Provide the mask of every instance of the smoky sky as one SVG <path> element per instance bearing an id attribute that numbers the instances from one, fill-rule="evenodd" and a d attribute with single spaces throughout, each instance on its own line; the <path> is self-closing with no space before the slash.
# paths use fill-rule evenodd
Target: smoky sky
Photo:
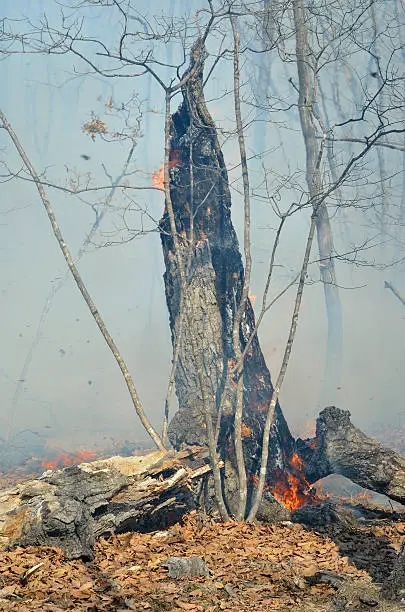
<path id="1" fill-rule="evenodd" d="M 66 267 L 33 183 L 17 180 L 1 183 L 0 226 L 0 260 L 2 337 L 0 347 L 0 437 L 29 428 L 69 446 L 80 445 L 107 434 L 117 438 L 145 439 L 118 368 L 71 277 L 65 279 Z M 327 402 L 350 410 L 355 423 L 370 431 L 381 422 L 404 428 L 405 307 L 384 286 L 385 279 L 392 282 L 405 294 L 404 266 L 358 266 L 337 262 L 344 327 L 342 374 L 334 388 L 323 389 L 327 327 L 322 286 L 314 264 L 305 292 L 293 353 L 281 396 L 282 407 L 293 431 L 299 433 Z M 1 106 L 36 168 L 50 181 L 65 185 L 77 178 L 108 185 L 108 176 L 118 176 L 128 153 L 128 143 L 107 143 L 97 136 L 94 141 L 81 129 L 92 113 L 114 123 L 105 108 L 110 99 L 118 104 L 136 94 L 142 103 L 141 129 L 132 167 L 138 172 L 129 179 L 135 184 L 151 185 L 151 175 L 163 162 L 163 97 L 160 89 L 148 79 L 111 80 L 74 74 L 79 62 L 67 56 L 13 55 L 0 64 L 2 84 Z M 160 427 L 171 357 L 171 344 L 163 281 L 164 265 L 157 231 L 129 241 L 130 234 L 144 223 L 150 230 L 163 212 L 163 194 L 151 191 L 139 192 L 134 198 L 136 211 L 126 218 L 132 227 L 123 230 L 122 213 L 130 204 L 118 190 L 108 214 L 79 264 L 80 271 L 110 331 L 126 359 L 144 405 L 154 425 Z M 296 115 L 288 126 L 261 123 L 260 134 L 252 128 L 247 134 L 253 191 L 259 194 L 262 183 L 262 162 L 271 166 L 274 176 L 304 175 L 305 153 Z M 211 80 L 208 105 L 219 126 L 230 177 L 233 202 L 233 219 L 241 241 L 242 213 L 236 142 L 225 133 L 233 113 L 232 98 L 221 95 L 231 74 L 229 66 Z M 252 235 L 253 269 L 251 293 L 256 296 L 256 309 L 260 304 L 277 222 L 271 208 L 262 198 L 252 196 Z M 76 198 L 53 188 L 46 189 L 62 231 L 73 254 L 78 252 L 95 218 L 94 199 Z M 273 380 L 277 375 L 287 337 L 295 291 L 294 286 L 268 312 L 260 332 L 260 340 Z M 303 256 L 310 215 L 302 213 L 288 223 L 278 251 L 274 295 L 295 276 Z M 361 213 L 349 210 L 333 219 L 335 246 L 342 251 L 374 233 Z M 54 20 L 59 14 L 54 0 L 32 3 L 3 1 L 3 13 L 13 18 L 27 15 L 36 20 L 44 11 Z M 377 262 L 402 258 L 401 243 L 385 235 L 368 255 Z M 161 1 L 153 3 L 153 12 L 192 13 L 198 3 L 173 2 L 169 8 Z M 116 18 L 106 18 L 106 11 L 94 12 L 93 28 L 107 36 L 116 26 Z M 1 158 L 17 171 L 21 165 L 4 133 L 1 137 Z M 272 78 L 280 93 L 289 86 L 283 68 L 272 67 Z M 177 47 L 167 46 L 168 62 L 176 60 Z M 295 191 L 283 190 L 282 202 L 296 197 Z M 269 152 L 259 160 L 253 157 L 261 146 Z M 391 168 L 402 163 L 390 156 L 386 159 Z M 152 12 L 148 4 L 140 2 L 136 9 Z M 254 111 L 245 105 L 245 113 L 250 119 Z"/>

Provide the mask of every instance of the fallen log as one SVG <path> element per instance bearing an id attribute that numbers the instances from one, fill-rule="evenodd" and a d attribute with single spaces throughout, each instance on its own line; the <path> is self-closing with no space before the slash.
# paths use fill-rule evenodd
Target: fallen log
<path id="1" fill-rule="evenodd" d="M 184 513 L 196 507 L 192 492 L 195 482 L 210 471 L 201 448 L 193 447 L 177 453 L 162 451 L 157 451 L 141 457 L 114 457 L 73 466 L 53 471 L 47 470 L 40 478 L 20 483 L 11 489 L 0 492 L 0 547 L 38 545 L 55 546 L 63 549 L 68 558 L 91 558 L 96 538 L 126 531 L 147 531 L 165 528 L 178 521 Z"/>
<path id="2" fill-rule="evenodd" d="M 315 438 L 306 440 L 297 439 L 297 450 L 303 461 L 303 467 L 306 478 L 310 484 L 331 474 L 339 474 L 346 477 L 363 487 L 385 495 L 405 505 L 405 458 L 395 451 L 384 446 L 366 435 L 352 424 L 350 420 L 350 412 L 332 406 L 322 410 L 317 420 Z"/>
<path id="3" fill-rule="evenodd" d="M 13 488 L 0 492 L 0 547 L 36 545 L 56 546 L 63 549 L 69 558 L 91 558 L 94 544 L 98 537 L 128 531 L 148 531 L 166 528 L 180 519 L 185 513 L 201 504 L 209 511 L 215 509 L 208 481 L 208 507 L 198 494 L 198 480 L 210 473 L 206 448 L 195 446 L 179 451 L 157 451 L 141 457 L 117 457 L 85 463 L 54 471 L 48 470 L 40 478 L 21 483 Z M 310 440 L 296 440 L 296 450 L 300 460 L 297 465 L 303 472 L 301 480 L 296 478 L 293 484 L 312 483 L 332 473 L 344 475 L 354 482 L 405 503 L 405 459 L 395 452 L 380 445 L 352 425 L 349 413 L 332 406 L 322 411 L 317 422 L 317 436 Z M 258 517 L 268 523 L 289 519 L 288 512 L 272 497 L 270 488 L 265 495 Z M 399 556 L 405 566 L 405 551 Z M 405 571 L 398 571 L 395 576 L 405 576 Z"/>

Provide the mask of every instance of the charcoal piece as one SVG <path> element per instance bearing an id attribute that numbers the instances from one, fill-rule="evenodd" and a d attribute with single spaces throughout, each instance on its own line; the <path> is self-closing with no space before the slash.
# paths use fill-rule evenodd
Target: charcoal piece
<path id="1" fill-rule="evenodd" d="M 322 584 L 328 585 L 337 590 L 341 586 L 345 579 L 345 577 L 341 575 L 331 571 L 317 571 L 314 575 L 306 577 L 308 584 L 312 586 Z"/>

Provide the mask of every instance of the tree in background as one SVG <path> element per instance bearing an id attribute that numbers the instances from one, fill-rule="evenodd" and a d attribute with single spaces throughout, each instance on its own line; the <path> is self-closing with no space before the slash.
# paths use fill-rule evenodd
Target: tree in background
<path id="1" fill-rule="evenodd" d="M 400 68 L 403 54 L 397 4 L 377 1 L 357 3 L 355 7 L 345 2 L 276 2 L 252 3 L 248 5 L 256 15 L 245 20 L 243 27 L 246 54 L 256 73 L 251 97 L 244 96 L 246 103 L 256 108 L 260 116 L 259 129 L 263 143 L 266 117 L 269 122 L 267 130 L 269 142 L 278 141 L 286 157 L 283 140 L 288 131 L 296 131 L 298 119 L 305 144 L 306 170 L 302 174 L 302 189 L 313 196 L 338 181 L 339 168 L 358 152 L 358 147 L 377 134 L 381 134 L 367 165 L 357 169 L 356 179 L 338 187 L 323 206 L 317 224 L 319 255 L 319 276 L 324 288 L 328 325 L 328 336 L 322 402 L 333 401 L 340 384 L 343 338 L 342 312 L 336 275 L 336 262 L 356 262 L 360 265 L 377 265 L 374 257 L 358 259 L 359 242 L 355 244 L 350 225 L 357 221 L 369 225 L 371 230 L 365 234 L 363 245 L 370 249 L 378 245 L 380 265 L 389 265 L 401 259 L 397 252 L 391 253 L 387 243 L 395 244 L 393 227 L 398 228 L 402 213 L 399 175 L 404 149 L 399 137 L 403 130 L 400 101 L 403 84 Z M 325 135 L 327 143 L 325 157 L 318 171 L 314 171 L 319 142 Z M 261 146 L 262 155 L 267 156 L 265 144 Z M 378 178 L 374 178 L 374 167 L 378 167 Z M 393 169 L 390 174 L 385 171 L 389 164 Z M 274 171 L 273 180 L 281 183 Z M 338 247 L 334 246 L 333 234 L 337 239 Z M 345 250 L 352 247 L 350 256 Z"/>

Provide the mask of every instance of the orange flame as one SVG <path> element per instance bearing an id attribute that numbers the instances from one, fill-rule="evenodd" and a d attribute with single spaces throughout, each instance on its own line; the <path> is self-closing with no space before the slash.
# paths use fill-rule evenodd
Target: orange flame
<path id="1" fill-rule="evenodd" d="M 164 189 L 164 168 L 162 165 L 158 170 L 153 172 L 152 175 L 152 182 L 153 186 L 160 189 Z"/>
<path id="2" fill-rule="evenodd" d="M 278 470 L 276 482 L 272 485 L 271 490 L 273 496 L 285 506 L 289 511 L 294 511 L 310 501 L 314 496 L 310 494 L 311 486 L 307 481 L 303 472 L 303 463 L 298 454 L 294 454 L 291 459 L 289 469 L 282 472 Z"/>
<path id="3" fill-rule="evenodd" d="M 241 428 L 241 437 L 243 438 L 247 438 L 251 436 L 252 434 L 252 429 L 247 425 L 243 422 L 242 421 Z"/>
<path id="4" fill-rule="evenodd" d="M 164 189 L 164 164 L 157 170 L 152 173 L 152 182 L 153 186 L 160 189 Z M 172 158 L 168 164 L 169 170 L 177 165 L 181 165 L 180 154 L 180 149 L 175 149 L 171 151 Z"/>
<path id="5" fill-rule="evenodd" d="M 249 296 L 248 296 L 251 303 L 252 307 L 254 307 L 257 297 L 257 296 L 249 292 Z"/>
<path id="6" fill-rule="evenodd" d="M 373 501 L 374 492 L 364 489 L 359 491 L 355 493 L 345 492 L 341 494 L 337 495 L 334 493 L 330 493 L 324 489 L 323 485 L 317 485 L 316 489 L 316 498 L 323 500 L 327 500 L 332 499 L 335 503 L 338 502 L 342 504 L 361 505 L 366 506 L 370 505 Z"/>
<path id="7" fill-rule="evenodd" d="M 80 450 L 75 453 L 68 453 L 63 451 L 59 451 L 52 460 L 46 458 L 41 461 L 41 466 L 48 469 L 55 469 L 58 467 L 66 467 L 88 461 L 93 460 L 96 456 L 96 452 L 84 450 Z"/>

